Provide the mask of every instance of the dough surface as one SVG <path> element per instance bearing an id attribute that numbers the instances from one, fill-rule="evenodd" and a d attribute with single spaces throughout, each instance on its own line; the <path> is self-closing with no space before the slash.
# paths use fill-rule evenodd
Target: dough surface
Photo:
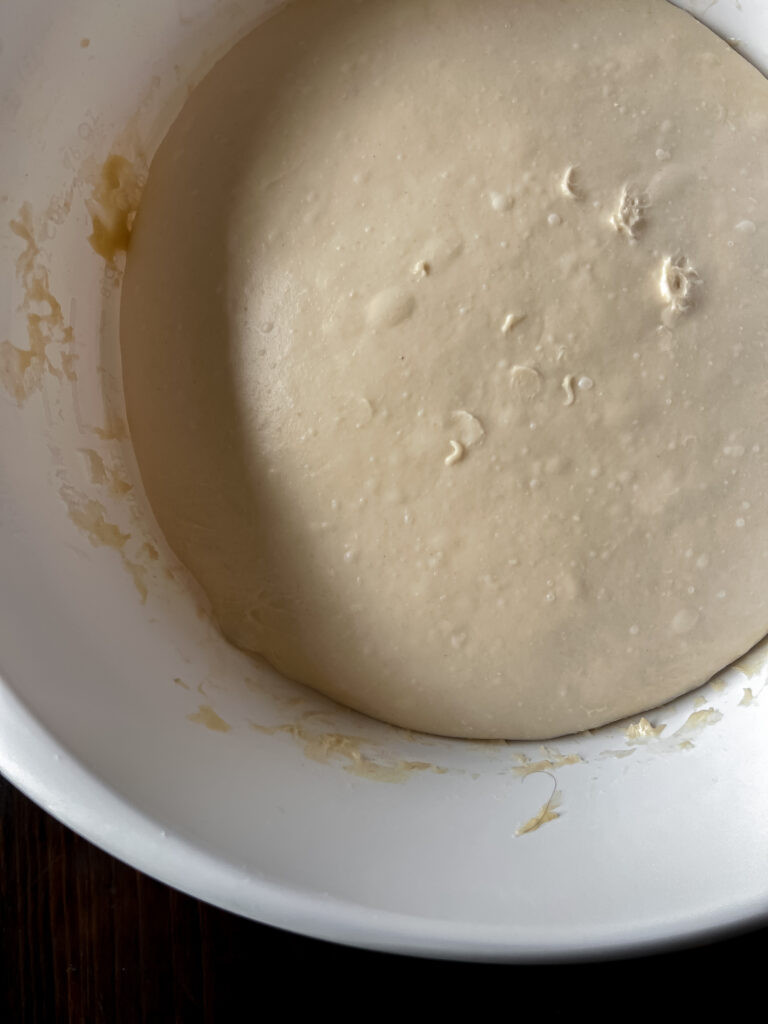
<path id="1" fill-rule="evenodd" d="M 226 636 L 287 674 L 363 712 L 412 729 L 465 737 L 544 738 L 599 725 L 653 707 L 701 683 L 760 639 L 768 628 L 768 82 L 745 60 L 687 14 L 654 0 L 297 0 L 239 42 L 193 92 L 155 156 L 132 236 L 121 308 L 124 379 L 131 432 L 149 499 L 171 545 L 206 590 Z"/>

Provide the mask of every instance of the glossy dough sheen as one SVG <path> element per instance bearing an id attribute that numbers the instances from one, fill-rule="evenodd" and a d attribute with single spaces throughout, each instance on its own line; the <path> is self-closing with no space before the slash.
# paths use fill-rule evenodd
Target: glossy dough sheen
<path id="1" fill-rule="evenodd" d="M 755 643 L 768 628 L 768 376 L 765 369 L 768 328 L 768 83 L 724 42 L 663 0 L 299 0 L 240 41 L 195 90 L 156 155 L 135 227 L 125 280 L 122 319 L 125 383 L 131 431 L 149 498 L 169 542 L 206 589 L 226 635 L 291 676 L 375 717 L 413 728 L 456 736 L 540 738 L 590 727 L 649 708 L 695 686 Z"/>

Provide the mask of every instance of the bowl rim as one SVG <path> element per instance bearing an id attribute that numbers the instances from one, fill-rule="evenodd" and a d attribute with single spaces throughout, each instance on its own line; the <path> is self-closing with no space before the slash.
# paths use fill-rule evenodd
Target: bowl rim
<path id="1" fill-rule="evenodd" d="M 683 914 L 636 929 L 632 924 L 584 932 L 577 927 L 532 933 L 530 928 L 510 926 L 449 925 L 414 915 L 387 912 L 292 887 L 277 885 L 244 872 L 179 835 L 168 832 L 102 781 L 61 744 L 30 711 L 5 679 L 0 676 L 0 774 L 49 814 L 100 849 L 153 878 L 191 896 L 254 921 L 313 938 L 371 950 L 428 958 L 525 964 L 568 962 L 635 957 L 718 940 L 768 923 L 768 896 L 759 903 L 752 899 L 728 903 L 713 910 Z"/>

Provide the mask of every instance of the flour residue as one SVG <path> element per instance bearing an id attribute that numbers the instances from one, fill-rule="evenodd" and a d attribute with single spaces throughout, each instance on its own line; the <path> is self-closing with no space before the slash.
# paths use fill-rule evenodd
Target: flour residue
<path id="1" fill-rule="evenodd" d="M 111 154 L 104 163 L 90 199 L 86 200 L 86 206 L 92 221 L 92 232 L 88 240 L 94 250 L 110 264 L 114 264 L 116 255 L 120 252 L 127 251 L 144 181 L 136 163 L 119 154 Z"/>
<path id="2" fill-rule="evenodd" d="M 641 717 L 637 722 L 630 723 L 623 732 L 628 743 L 643 743 L 659 737 L 664 732 L 666 725 L 662 724 L 656 727 L 645 717 Z"/>
<path id="3" fill-rule="evenodd" d="M 40 248 L 36 239 L 31 204 L 24 203 L 17 218 L 10 222 L 11 231 L 25 243 L 24 250 L 17 259 L 16 271 L 23 290 L 22 309 L 26 317 L 28 348 L 18 347 L 9 340 L 0 341 L 0 383 L 20 406 L 35 392 L 40 390 L 46 373 L 60 380 L 75 380 L 75 354 L 73 350 L 74 334 L 72 326 L 66 322 L 61 305 L 51 291 L 48 271 Z"/>
<path id="4" fill-rule="evenodd" d="M 574 753 L 566 755 L 553 751 L 547 751 L 547 756 L 540 760 L 535 761 L 524 754 L 514 754 L 515 759 L 520 763 L 511 770 L 518 776 L 525 777 L 538 772 L 545 772 L 573 764 L 584 763 L 584 759 L 580 754 Z"/>
<path id="5" fill-rule="evenodd" d="M 124 567 L 131 577 L 143 603 L 147 600 L 148 592 L 146 567 L 126 552 L 125 548 L 131 538 L 131 534 L 125 531 L 108 517 L 109 513 L 103 503 L 97 499 L 81 493 L 69 484 L 63 484 L 60 488 L 59 493 L 67 507 L 68 516 L 75 526 L 84 533 L 93 547 L 107 547 L 117 551 Z"/>
<path id="6" fill-rule="evenodd" d="M 693 734 L 697 734 L 705 728 L 718 722 L 723 718 L 722 713 L 711 707 L 693 712 L 674 734 L 675 737 Z"/>
<path id="7" fill-rule="evenodd" d="M 520 836 L 537 831 L 540 827 L 549 822 L 559 818 L 558 808 L 562 806 L 562 794 L 557 788 L 555 782 L 555 787 L 552 792 L 551 796 L 541 808 L 539 812 L 517 829 L 515 835 Z"/>
<path id="8" fill-rule="evenodd" d="M 192 713 L 186 716 L 189 721 L 203 726 L 211 731 L 225 733 L 231 731 L 232 726 L 227 722 L 209 705 L 199 705 L 197 712 Z"/>
<path id="9" fill-rule="evenodd" d="M 739 670 L 749 679 L 751 679 L 761 674 L 768 663 L 768 641 L 763 640 L 746 654 L 733 663 L 732 667 Z"/>
<path id="10" fill-rule="evenodd" d="M 63 485 L 59 491 L 67 506 L 69 518 L 87 537 L 92 546 L 97 547 L 103 546 L 122 551 L 131 535 L 123 532 L 118 525 L 108 520 L 106 507 L 96 499 L 81 494 L 69 485 Z"/>
<path id="11" fill-rule="evenodd" d="M 104 458 L 97 450 L 90 449 L 79 449 L 84 460 L 88 477 L 92 484 L 106 487 L 113 496 L 121 497 L 133 490 L 133 485 L 115 468 L 108 466 Z"/>
<path id="12" fill-rule="evenodd" d="M 301 744 L 304 755 L 311 760 L 323 764 L 342 763 L 343 770 L 360 777 L 380 782 L 403 783 L 415 772 L 431 772 L 445 775 L 447 769 L 423 761 L 399 760 L 383 763 L 362 748 L 375 746 L 363 737 L 332 732 L 315 732 L 303 721 L 268 727 L 251 722 L 251 727 L 257 731 L 269 735 L 284 733 L 293 737 Z"/>
<path id="13" fill-rule="evenodd" d="M 108 407 L 105 407 L 105 425 L 102 427 L 93 427 L 93 432 L 100 440 L 109 441 L 119 441 L 127 438 L 128 435 L 127 426 L 123 418 L 116 412 Z"/>
<path id="14" fill-rule="evenodd" d="M 633 755 L 636 751 L 637 747 L 631 747 L 628 749 L 620 749 L 616 750 L 610 749 L 602 751 L 599 756 L 607 758 L 624 759 Z"/>
<path id="15" fill-rule="evenodd" d="M 46 396 L 57 405 L 58 415 L 69 415 L 60 405 L 69 390 L 62 386 L 77 379 L 74 329 L 75 299 L 69 302 L 69 315 L 65 317 L 62 304 L 53 293 L 44 241 L 50 237 L 51 228 L 63 224 L 71 211 L 75 187 L 74 183 L 62 194 L 51 199 L 41 219 L 35 217 L 30 203 L 24 203 L 10 226 L 12 233 L 25 244 L 16 261 L 16 271 L 23 293 L 21 307 L 26 323 L 27 349 L 6 341 L 0 342 L 0 383 L 21 407 L 32 394 L 42 390 L 46 378 L 52 378 L 60 386 Z M 75 526 L 85 534 L 91 546 L 114 549 L 131 578 L 143 603 L 148 597 L 147 562 L 153 560 L 146 545 L 135 553 L 138 543 L 121 523 L 122 518 L 107 509 L 114 499 L 125 499 L 134 488 L 119 456 L 107 454 L 102 448 L 90 446 L 78 449 L 84 478 L 94 493 L 85 493 L 75 485 L 69 472 L 62 469 L 57 473 L 60 482 L 59 493 Z M 103 426 L 89 428 L 98 439 L 121 440 L 128 434 L 120 414 L 107 403 L 105 386 L 105 420 Z M 132 193 L 123 166 L 113 162 L 105 172 L 105 183 L 111 173 L 125 191 L 111 197 L 116 205 L 130 205 Z"/>

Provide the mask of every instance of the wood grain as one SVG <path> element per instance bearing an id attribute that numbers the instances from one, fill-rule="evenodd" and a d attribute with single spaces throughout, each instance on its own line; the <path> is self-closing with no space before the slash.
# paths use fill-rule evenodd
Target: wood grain
<path id="1" fill-rule="evenodd" d="M 110 857 L 51 818 L 0 778 L 0 970 L 4 979 L 0 991 L 0 1021 L 6 1024 L 21 1022 L 155 1022 L 234 1021 L 242 1019 L 236 1010 L 246 996 L 253 1002 L 258 981 L 283 965 L 311 960 L 315 967 L 335 968 L 390 958 L 306 939 L 238 918 L 170 889 Z"/>
<path id="2" fill-rule="evenodd" d="M 294 1005 L 314 991 L 335 1003 L 341 995 L 337 985 L 349 972 L 380 999 L 403 997 L 402 984 L 428 985 L 433 992 L 474 984 L 480 971 L 486 996 L 494 983 L 516 1003 L 512 986 L 544 983 L 546 970 L 547 1005 L 551 1008 L 553 970 L 589 983 L 591 972 L 609 970 L 651 995 L 661 970 L 680 980 L 688 976 L 680 971 L 723 970 L 731 965 L 741 978 L 761 978 L 768 945 L 768 929 L 700 949 L 615 964 L 531 967 L 454 964 L 369 953 L 298 937 L 242 919 L 185 896 L 115 860 L 52 819 L 0 777 L 0 1023 L 5 1024 L 180 1022 L 210 1021 L 227 1023 L 253 1019 L 252 1015 L 276 983 L 295 977 Z"/>

